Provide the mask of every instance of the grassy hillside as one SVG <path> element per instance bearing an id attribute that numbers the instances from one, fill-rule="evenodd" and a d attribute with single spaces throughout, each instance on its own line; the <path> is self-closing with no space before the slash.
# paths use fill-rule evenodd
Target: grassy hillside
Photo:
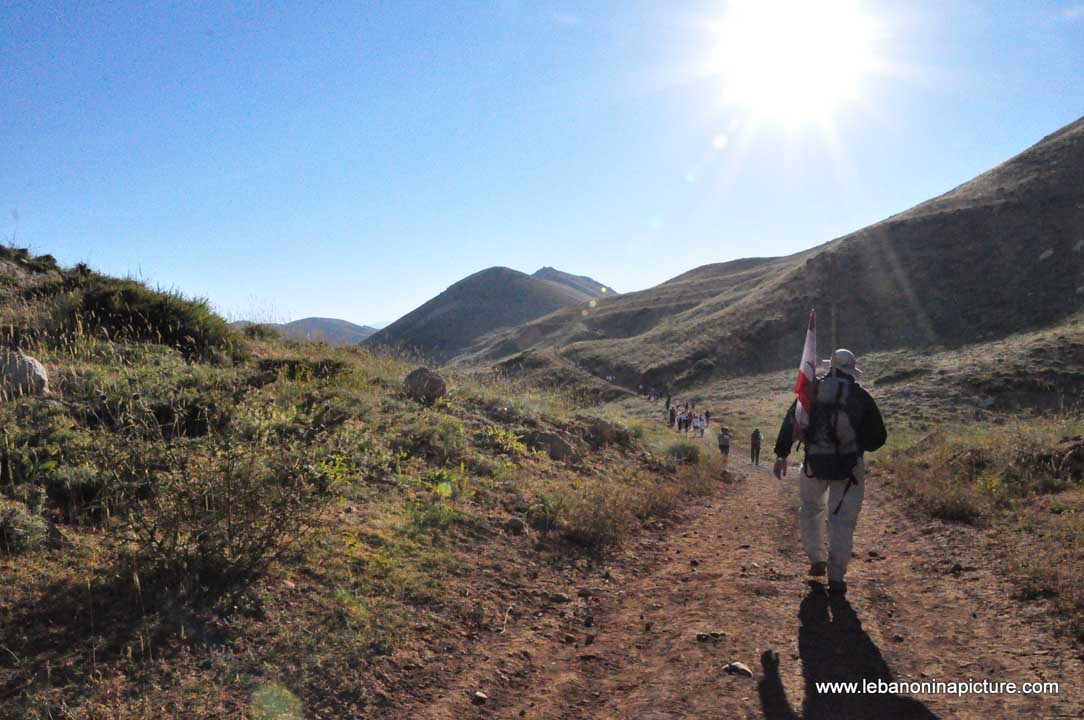
<path id="1" fill-rule="evenodd" d="M 835 342 L 863 353 L 898 348 L 931 349 L 957 347 L 1059 323 L 1080 309 L 1084 291 L 1084 248 L 1079 231 L 1084 219 L 1084 119 L 1060 130 L 1002 165 L 944 195 L 884 221 L 811 250 L 786 258 L 745 260 L 700 268 L 646 291 L 604 299 L 585 314 L 565 310 L 496 335 L 462 353 L 457 363 L 467 365 L 505 361 L 524 351 L 554 350 L 560 358 L 597 376 L 614 374 L 622 385 L 691 387 L 713 378 L 753 373 L 791 366 L 801 345 L 805 318 L 811 306 L 819 309 L 821 348 Z"/>
<path id="2" fill-rule="evenodd" d="M 412 366 L 360 350 L 238 334 L 197 301 L 78 269 L 62 270 L 49 258 L 2 250 L 4 343 L 31 352 L 49 368 L 53 388 L 50 397 L 9 397 L 0 406 L 0 578 L 7 589 L 0 599 L 0 705 L 3 717 L 94 718 L 388 717 L 441 691 L 501 625 L 561 603 L 590 559 L 676 508 L 684 494 L 709 491 L 710 464 L 679 465 L 651 448 L 651 434 L 600 421 L 581 411 L 581 398 L 522 387 L 493 376 L 480 381 L 449 376 L 450 394 L 430 407 L 404 395 L 400 383 Z"/>
<path id="3" fill-rule="evenodd" d="M 369 348 L 390 348 L 440 362 L 449 359 L 493 331 L 522 324 L 565 307 L 584 307 L 593 297 L 572 287 L 536 278 L 508 268 L 494 267 L 474 274 L 456 283 L 432 299 L 366 340 L 364 345 Z"/>

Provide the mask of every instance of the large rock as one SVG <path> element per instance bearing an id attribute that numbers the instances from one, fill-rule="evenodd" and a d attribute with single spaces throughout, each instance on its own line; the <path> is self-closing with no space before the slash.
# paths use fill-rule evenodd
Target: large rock
<path id="1" fill-rule="evenodd" d="M 593 448 L 597 449 L 609 445 L 617 445 L 628 449 L 632 444 L 632 435 L 628 429 L 620 425 L 598 418 L 586 416 L 581 416 L 577 418 L 583 425 L 584 438 Z"/>
<path id="2" fill-rule="evenodd" d="M 404 381 L 404 390 L 409 397 L 423 404 L 430 405 L 447 394 L 447 387 L 443 378 L 438 374 L 424 367 L 420 367 L 408 374 Z"/>
<path id="3" fill-rule="evenodd" d="M 18 351 L 9 351 L 0 353 L 0 380 L 5 398 L 32 395 L 43 395 L 49 393 L 49 381 L 48 374 L 44 366 L 37 359 Z"/>
<path id="4" fill-rule="evenodd" d="M 545 451 L 552 460 L 562 461 L 575 457 L 575 448 L 557 433 L 544 431 L 531 431 L 524 435 L 524 441 L 530 448 Z"/>

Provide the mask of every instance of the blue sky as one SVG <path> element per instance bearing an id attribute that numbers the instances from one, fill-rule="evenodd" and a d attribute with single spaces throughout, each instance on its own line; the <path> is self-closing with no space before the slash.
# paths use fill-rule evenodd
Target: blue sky
<path id="1" fill-rule="evenodd" d="M 497 264 L 531 272 L 544 265 L 589 275 L 622 291 L 645 288 L 699 265 L 742 257 L 787 254 L 827 241 L 946 191 L 1084 114 L 1084 4 L 1077 2 L 862 2 L 872 63 L 851 95 L 832 108 L 828 123 L 786 103 L 800 89 L 786 84 L 822 51 L 816 23 L 799 41 L 810 44 L 762 88 L 786 117 L 763 118 L 764 99 L 737 101 L 723 89 L 730 78 L 760 72 L 741 57 L 718 61 L 721 32 L 731 17 L 727 2 L 397 1 L 331 4 L 5 3 L 0 10 L 0 235 L 39 252 L 208 298 L 226 314 L 276 320 L 323 314 L 365 323 L 395 319 L 467 274 Z M 794 6 L 765 0 L 782 28 Z M 840 89 L 831 77 L 817 78 L 825 93 Z"/>

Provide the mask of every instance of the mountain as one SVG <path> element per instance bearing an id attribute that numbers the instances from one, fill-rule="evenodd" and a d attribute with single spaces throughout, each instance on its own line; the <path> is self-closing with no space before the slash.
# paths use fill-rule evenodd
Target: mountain
<path id="1" fill-rule="evenodd" d="M 616 291 L 609 287 L 587 276 L 578 276 L 563 272 L 552 267 L 546 266 L 533 273 L 533 277 L 567 286 L 583 293 L 591 297 L 598 298 L 616 295 Z"/>
<path id="2" fill-rule="evenodd" d="M 616 296 L 587 311 L 565 309 L 492 336 L 459 354 L 456 364 L 472 365 L 514 362 L 520 352 L 542 353 L 597 375 L 614 375 L 621 385 L 692 385 L 709 378 L 790 367 L 797 360 L 809 308 L 818 308 L 820 347 L 847 346 L 861 353 L 898 348 L 952 348 L 1057 324 L 1084 306 L 1084 127 L 1083 118 L 1050 135 L 1013 158 L 953 190 L 885 220 L 805 252 L 782 258 L 749 259 L 700 267 L 651 289 Z"/>
<path id="3" fill-rule="evenodd" d="M 363 346 L 371 348 L 391 348 L 418 354 L 432 361 L 442 362 L 460 353 L 493 331 L 520 325 L 563 308 L 583 308 L 596 297 L 566 284 L 556 283 L 504 267 L 492 267 L 467 277 L 364 341 Z"/>
<path id="4" fill-rule="evenodd" d="M 354 324 L 345 320 L 331 318 L 309 317 L 286 323 L 263 323 L 277 330 L 283 337 L 293 340 L 320 340 L 332 345 L 356 345 L 378 331 L 374 327 Z M 232 323 L 236 328 L 252 324 L 247 321 Z"/>

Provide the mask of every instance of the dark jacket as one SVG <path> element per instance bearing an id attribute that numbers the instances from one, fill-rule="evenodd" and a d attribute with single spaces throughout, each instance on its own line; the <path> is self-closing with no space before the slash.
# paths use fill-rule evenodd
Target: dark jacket
<path id="1" fill-rule="evenodd" d="M 846 411 L 854 427 L 858 446 L 860 452 L 872 452 L 883 446 L 888 435 L 879 408 L 869 393 L 849 376 L 840 372 L 838 376 L 853 383 L 853 389 L 847 396 Z M 791 405 L 785 417 L 775 444 L 775 453 L 777 457 L 786 458 L 791 452 L 793 440 L 794 415 L 797 399 Z"/>

